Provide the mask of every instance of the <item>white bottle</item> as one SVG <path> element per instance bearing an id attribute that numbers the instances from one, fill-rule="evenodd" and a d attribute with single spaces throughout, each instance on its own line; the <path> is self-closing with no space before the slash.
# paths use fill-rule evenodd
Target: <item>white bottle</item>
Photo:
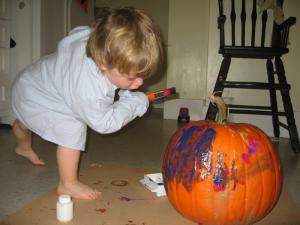
<path id="1" fill-rule="evenodd" d="M 63 222 L 68 222 L 72 220 L 73 216 L 73 202 L 70 195 L 60 195 L 57 202 L 56 207 L 56 214 L 58 221 Z"/>

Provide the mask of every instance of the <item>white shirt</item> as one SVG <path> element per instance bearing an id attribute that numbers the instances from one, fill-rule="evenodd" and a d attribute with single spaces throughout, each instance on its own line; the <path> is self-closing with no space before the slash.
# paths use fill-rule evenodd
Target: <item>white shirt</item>
<path id="1" fill-rule="evenodd" d="M 37 134 L 47 140 L 63 146 L 79 150 L 84 150 L 86 138 L 87 125 L 99 133 L 111 133 L 120 129 L 129 122 L 138 116 L 142 116 L 147 110 L 149 103 L 146 95 L 140 92 L 120 91 L 120 100 L 114 103 L 114 94 L 117 87 L 109 81 L 107 77 L 99 71 L 97 66 L 92 59 L 86 56 L 86 45 L 91 29 L 88 27 L 78 27 L 71 31 L 69 35 L 60 41 L 57 52 L 42 58 L 24 70 L 15 81 L 12 90 L 12 106 L 14 114 L 24 125 Z"/>

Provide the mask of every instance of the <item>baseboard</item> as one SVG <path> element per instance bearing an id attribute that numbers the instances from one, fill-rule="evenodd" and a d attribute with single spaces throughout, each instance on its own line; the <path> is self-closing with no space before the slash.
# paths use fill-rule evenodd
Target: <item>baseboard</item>
<path id="1" fill-rule="evenodd" d="M 165 108 L 164 107 L 164 103 L 162 102 L 153 102 L 152 104 L 151 102 L 151 107 L 161 109 Z"/>
<path id="2" fill-rule="evenodd" d="M 0 117 L 0 124 L 3 124 L 12 125 L 15 120 L 15 117 L 11 116 L 7 116 L 3 117 Z"/>
<path id="3" fill-rule="evenodd" d="M 179 113 L 180 108 L 184 107 L 189 109 L 190 120 L 201 120 L 205 118 L 205 115 L 206 111 L 204 107 L 204 101 L 202 100 L 198 100 L 180 99 L 172 99 L 174 100 L 169 100 L 165 101 L 164 106 L 164 111 L 163 116 L 164 114 L 164 119 L 175 119 L 177 120 Z"/>
<path id="4" fill-rule="evenodd" d="M 180 108 L 185 107 L 189 108 L 190 117 L 191 121 L 204 120 L 208 107 L 204 105 L 204 100 L 195 100 L 177 99 L 172 100 L 164 102 L 164 108 L 163 119 L 175 119 L 177 120 Z M 272 120 L 271 116 L 259 115 L 237 114 L 233 114 L 229 116 L 229 121 L 233 122 L 242 123 L 249 123 L 254 125 L 258 127 L 264 131 L 269 137 L 274 137 L 273 131 Z M 298 130 L 299 134 L 300 122 L 300 112 L 294 112 L 296 123 Z M 287 130 L 281 127 L 280 132 L 280 137 L 289 138 L 289 134 Z M 280 122 L 286 123 L 286 119 L 284 117 L 280 117 Z"/>

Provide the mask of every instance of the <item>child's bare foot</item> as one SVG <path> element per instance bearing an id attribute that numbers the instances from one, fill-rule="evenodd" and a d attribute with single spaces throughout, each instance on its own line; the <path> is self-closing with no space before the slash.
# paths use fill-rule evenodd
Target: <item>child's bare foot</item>
<path id="1" fill-rule="evenodd" d="M 37 166 L 44 166 L 45 164 L 45 163 L 42 159 L 41 160 L 38 156 L 32 149 L 24 149 L 17 147 L 16 149 L 16 153 L 19 155 L 24 157 L 30 160 L 32 163 L 33 164 Z"/>
<path id="2" fill-rule="evenodd" d="M 73 183 L 63 184 L 60 182 L 57 188 L 57 191 L 58 195 L 65 194 L 71 195 L 72 197 L 76 199 L 87 200 L 94 200 L 98 198 L 101 194 L 98 190 L 90 188 L 90 187 L 78 181 L 76 181 Z"/>

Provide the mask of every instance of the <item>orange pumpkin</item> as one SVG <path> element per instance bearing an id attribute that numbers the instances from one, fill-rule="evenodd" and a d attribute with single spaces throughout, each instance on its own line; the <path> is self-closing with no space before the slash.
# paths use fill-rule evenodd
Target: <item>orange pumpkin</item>
<path id="1" fill-rule="evenodd" d="M 218 123 L 214 121 L 198 121 L 187 124 L 178 130 L 171 138 L 168 145 L 164 156 L 162 172 L 166 191 L 169 200 L 175 209 L 185 217 L 200 224 L 207 225 L 241 225 L 252 224 L 261 219 L 273 209 L 280 195 L 282 183 L 281 166 L 276 150 L 271 141 L 263 131 L 253 125 L 242 123 Z"/>

